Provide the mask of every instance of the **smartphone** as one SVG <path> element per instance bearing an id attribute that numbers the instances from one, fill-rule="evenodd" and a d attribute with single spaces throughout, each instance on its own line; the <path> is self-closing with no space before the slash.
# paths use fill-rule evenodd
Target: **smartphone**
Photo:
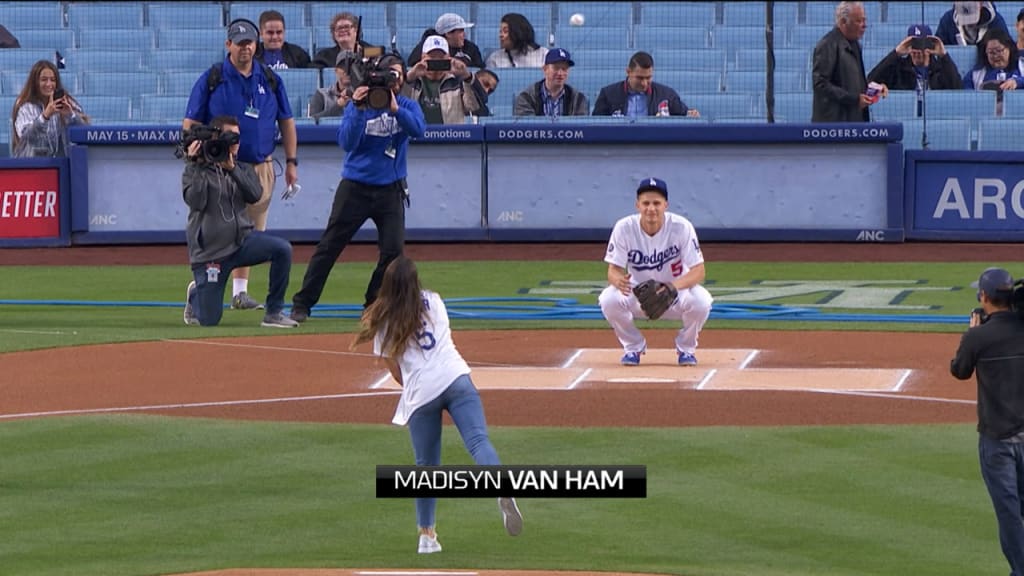
<path id="1" fill-rule="evenodd" d="M 911 49 L 918 50 L 930 50 L 935 48 L 935 39 L 928 37 L 918 37 L 916 36 L 911 38 Z"/>
<path id="2" fill-rule="evenodd" d="M 442 60 L 426 60 L 427 71 L 447 71 L 451 70 L 451 61 L 447 59 Z"/>
<path id="3" fill-rule="evenodd" d="M 53 96 L 53 100 L 56 101 L 61 99 L 65 97 L 65 92 L 63 89 L 59 88 L 54 91 Z"/>

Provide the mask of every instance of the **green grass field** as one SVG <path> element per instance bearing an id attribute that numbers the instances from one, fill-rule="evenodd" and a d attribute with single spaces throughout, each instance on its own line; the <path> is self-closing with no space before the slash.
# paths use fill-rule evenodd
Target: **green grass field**
<path id="1" fill-rule="evenodd" d="M 413 502 L 374 499 L 374 465 L 410 463 L 412 458 L 406 431 L 383 423 L 379 426 L 236 422 L 132 415 L 0 420 L 0 575 L 137 576 L 233 567 L 509 568 L 657 572 L 693 576 L 965 575 L 1007 573 L 998 543 L 994 517 L 978 469 L 973 425 L 650 429 L 492 428 L 492 438 L 504 462 L 530 464 L 645 464 L 648 468 L 648 498 L 641 500 L 540 499 L 521 502 L 527 528 L 519 539 L 505 536 L 495 502 L 488 500 L 442 500 L 437 527 L 445 552 L 417 556 Z M 259 328 L 256 313 L 226 313 L 223 326 L 203 330 L 182 325 L 180 304 L 189 273 L 182 267 L 5 267 L 0 301 L 55 300 L 169 303 L 165 306 L 77 306 L 0 304 L 0 352 L 107 342 L 283 333 Z M 770 281 L 911 280 L 934 290 L 909 289 L 891 298 L 899 304 L 930 306 L 923 314 L 966 316 L 975 303 L 969 284 L 986 265 L 1002 265 L 1017 273 L 1018 263 L 923 264 L 709 263 L 709 288 L 715 292 Z M 604 281 L 604 266 L 598 262 L 422 262 L 423 281 L 446 297 L 514 297 L 553 281 Z M 706 328 L 928 330 L 959 332 L 964 326 L 944 324 L 778 322 L 713 320 Z M 336 267 L 322 302 L 359 304 L 372 265 L 344 263 Z M 530 321 L 456 320 L 455 328 L 606 328 L 604 321 Z M 348 332 L 356 325 L 351 319 L 314 319 L 295 333 Z M 445 463 L 469 463 L 453 429 L 445 428 Z M 758 303 L 801 305 L 822 302 L 833 296 L 822 292 Z M 262 296 L 266 268 L 253 268 L 252 291 Z M 843 312 L 903 314 L 907 311 L 851 308 Z M 304 266 L 294 267 L 289 297 L 299 285 Z M 595 294 L 581 294 L 580 304 L 595 304 Z"/>

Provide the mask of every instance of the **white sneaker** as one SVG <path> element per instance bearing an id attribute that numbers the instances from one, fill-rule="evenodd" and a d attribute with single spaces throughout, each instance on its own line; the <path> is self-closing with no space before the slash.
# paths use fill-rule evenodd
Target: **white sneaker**
<path id="1" fill-rule="evenodd" d="M 436 537 L 432 537 L 428 535 L 422 534 L 419 537 L 419 542 L 418 553 L 425 554 L 440 552 L 442 548 Z"/>
<path id="2" fill-rule="evenodd" d="M 197 288 L 195 281 L 191 281 L 187 286 L 185 304 L 183 315 L 183 320 L 185 325 L 199 325 L 200 323 L 195 314 L 195 312 L 191 303 L 191 299 Z"/>
<path id="3" fill-rule="evenodd" d="M 516 536 L 522 532 L 523 524 L 523 519 L 520 511 L 514 498 L 498 498 L 498 504 L 503 516 L 503 523 L 505 528 L 509 535 Z"/>

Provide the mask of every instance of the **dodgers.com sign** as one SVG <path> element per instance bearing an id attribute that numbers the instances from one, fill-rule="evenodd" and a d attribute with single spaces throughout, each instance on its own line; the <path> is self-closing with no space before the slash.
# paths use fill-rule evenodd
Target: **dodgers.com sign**
<path id="1" fill-rule="evenodd" d="M 0 238 L 40 238 L 60 236 L 59 175 L 59 168 L 24 168 L 0 170 Z"/>

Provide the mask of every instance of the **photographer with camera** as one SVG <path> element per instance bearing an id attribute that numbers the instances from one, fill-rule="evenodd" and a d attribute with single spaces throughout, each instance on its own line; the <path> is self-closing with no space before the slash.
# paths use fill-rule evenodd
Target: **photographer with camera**
<path id="1" fill-rule="evenodd" d="M 926 85 L 928 90 L 961 89 L 962 85 L 960 74 L 952 58 L 948 57 L 943 43 L 938 37 L 933 35 L 929 25 L 917 24 L 909 27 L 906 37 L 881 61 L 872 69 L 868 76 L 868 81 L 887 85 L 890 90 L 915 90 Z"/>
<path id="2" fill-rule="evenodd" d="M 987 268 L 972 286 L 977 288 L 977 298 L 982 307 L 972 313 L 968 330 L 963 334 L 959 347 L 950 365 L 952 376 L 965 381 L 975 372 L 977 380 L 978 448 L 981 473 L 993 504 L 998 524 L 1001 547 L 1013 574 L 1024 574 L 1024 524 L 1021 513 L 1024 502 L 1024 431 L 1024 318 L 1021 307 L 1022 288 L 1004 268 Z"/>
<path id="3" fill-rule="evenodd" d="M 409 69 L 407 81 L 402 89 L 402 94 L 418 102 L 423 111 L 426 124 L 464 124 L 466 116 L 478 114 L 482 106 L 478 91 L 473 88 L 473 76 L 462 59 L 450 57 L 448 44 L 443 36 L 428 36 L 423 42 L 423 58 Z"/>
<path id="4" fill-rule="evenodd" d="M 393 259 L 402 254 L 405 235 L 405 208 L 408 202 L 407 185 L 407 152 L 410 139 L 424 136 L 425 124 L 423 112 L 415 101 L 400 94 L 405 70 L 400 57 L 388 55 L 364 60 L 350 68 L 350 77 L 355 88 L 351 100 L 346 107 L 338 131 L 338 143 L 345 152 L 341 180 L 337 187 L 328 222 L 305 273 L 301 289 L 293 296 L 292 319 L 301 323 L 307 319 L 313 306 L 318 302 L 333 266 L 354 235 L 369 218 L 376 225 L 379 259 L 365 293 L 365 307 L 375 300 L 386 268 Z"/>
<path id="5" fill-rule="evenodd" d="M 186 233 L 193 279 L 187 287 L 184 320 L 186 325 L 216 326 L 220 321 L 223 311 L 224 292 L 232 270 L 270 261 L 269 288 L 262 326 L 289 328 L 298 324 L 282 313 L 291 268 L 292 252 L 291 245 L 283 239 L 256 230 L 245 208 L 259 201 L 262 195 L 262 187 L 253 165 L 237 160 L 240 144 L 240 127 L 237 119 L 229 116 L 216 116 L 209 125 L 196 125 L 183 133 L 180 151 L 187 161 L 182 178 L 183 198 L 189 209 Z"/>

